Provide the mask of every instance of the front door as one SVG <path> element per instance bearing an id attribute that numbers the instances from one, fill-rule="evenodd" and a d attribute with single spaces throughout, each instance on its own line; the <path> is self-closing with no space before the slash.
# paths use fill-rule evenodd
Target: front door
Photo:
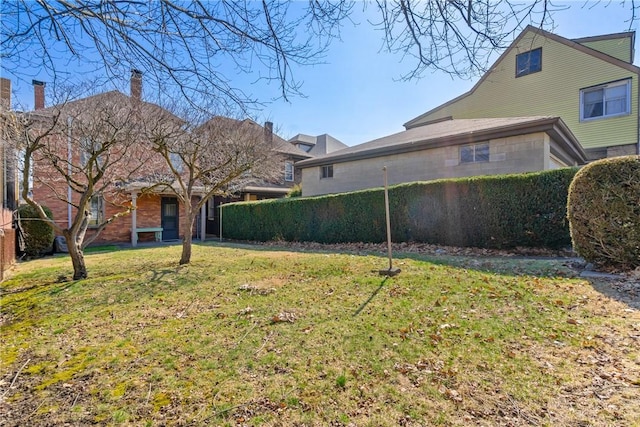
<path id="1" fill-rule="evenodd" d="M 178 202 L 176 198 L 170 197 L 163 197 L 161 203 L 161 225 L 163 229 L 162 236 L 162 240 L 177 240 L 179 237 L 179 227 Z"/>

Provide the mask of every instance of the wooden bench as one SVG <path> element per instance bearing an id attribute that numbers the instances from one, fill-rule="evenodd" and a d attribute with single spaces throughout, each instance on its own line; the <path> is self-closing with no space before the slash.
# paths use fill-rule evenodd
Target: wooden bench
<path id="1" fill-rule="evenodd" d="M 162 236 L 163 228 L 161 227 L 147 227 L 143 228 L 136 228 L 135 230 L 138 235 L 141 233 L 149 232 L 153 232 L 155 235 L 155 241 L 158 242 L 162 240 Z"/>

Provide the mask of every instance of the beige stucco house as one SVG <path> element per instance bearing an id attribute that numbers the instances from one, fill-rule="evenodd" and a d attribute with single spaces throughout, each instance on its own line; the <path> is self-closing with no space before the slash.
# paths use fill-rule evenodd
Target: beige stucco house
<path id="1" fill-rule="evenodd" d="M 302 182 L 303 196 L 310 196 L 351 191 L 383 186 L 382 167 L 387 166 L 389 184 L 446 178 L 539 171 L 584 164 L 586 155 L 575 136 L 560 117 L 534 116 L 535 117 L 468 119 L 448 119 L 410 129 L 326 155 L 296 163 L 302 170 Z"/>

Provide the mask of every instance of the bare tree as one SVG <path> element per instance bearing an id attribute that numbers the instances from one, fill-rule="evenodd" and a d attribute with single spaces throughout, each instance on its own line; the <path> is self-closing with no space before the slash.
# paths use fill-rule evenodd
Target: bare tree
<path id="1" fill-rule="evenodd" d="M 47 70 L 51 75 L 61 78 L 65 75 L 69 61 L 79 62 L 84 70 L 99 72 L 117 80 L 131 69 L 141 70 L 161 88 L 178 88 L 187 99 L 200 104 L 203 98 L 217 97 L 218 102 L 227 101 L 236 107 L 255 103 L 256 99 L 232 85 L 229 74 L 256 72 L 258 78 L 276 82 L 284 99 L 298 91 L 300 86 L 293 76 L 292 67 L 298 64 L 314 64 L 320 61 L 329 41 L 338 34 L 339 25 L 349 13 L 351 6 L 349 2 L 312 1 L 306 5 L 294 2 L 266 0 L 253 2 L 160 0 L 156 1 L 116 0 L 91 1 L 87 0 L 58 1 L 6 0 L 0 3 L 2 66 L 14 75 L 23 75 L 34 70 Z"/>
<path id="2" fill-rule="evenodd" d="M 283 98 L 299 93 L 300 84 L 292 74 L 296 66 L 319 63 L 331 40 L 340 36 L 340 26 L 351 19 L 355 2 L 347 0 L 315 0 L 307 3 L 276 0 L 241 2 L 229 0 L 207 1 L 161 0 L 156 1 L 114 0 L 93 1 L 85 0 L 52 0 L 48 1 L 6 0 L 0 3 L 0 45 L 3 68 L 15 76 L 23 76 L 34 70 L 47 70 L 53 77 L 64 78 L 70 60 L 83 65 L 81 69 L 99 72 L 117 80 L 131 69 L 139 69 L 160 88 L 178 88 L 182 95 L 200 106 L 203 100 L 215 97 L 218 101 L 245 107 L 260 100 L 234 86 L 230 75 L 253 73 L 257 78 L 277 82 Z M 553 26 L 553 13 L 570 8 L 547 0 L 377 0 L 362 4 L 371 23 L 381 30 L 384 47 L 411 59 L 414 65 L 404 78 L 420 77 L 426 71 L 440 70 L 453 75 L 467 77 L 484 72 L 493 58 L 492 54 L 503 49 L 528 24 L 547 29 Z M 638 3 L 620 0 L 618 4 L 629 11 L 628 27 L 632 28 L 637 19 Z M 587 7 L 585 2 L 570 7 Z M 610 2 L 593 1 L 590 5 Z"/>
<path id="3" fill-rule="evenodd" d="M 174 193 L 184 208 L 186 224 L 183 240 L 183 247 L 180 264 L 186 264 L 190 262 L 192 250 L 192 231 L 199 211 L 212 196 L 233 194 L 241 190 L 248 184 L 257 181 L 271 181 L 281 174 L 282 166 L 282 159 L 270 130 L 264 128 L 248 119 L 242 121 L 220 116 L 216 116 L 202 124 L 197 120 L 179 123 L 160 120 L 153 123 L 148 122 L 147 134 L 155 152 L 162 156 L 166 164 L 168 173 L 155 174 L 151 180 L 153 184 L 151 188 L 157 188 Z"/>
<path id="4" fill-rule="evenodd" d="M 396 0 L 391 1 L 375 0 L 379 18 L 371 18 L 371 23 L 383 31 L 384 47 L 387 51 L 400 54 L 410 59 L 411 69 L 401 77 L 405 79 L 420 78 L 427 72 L 440 71 L 456 77 L 470 78 L 485 73 L 498 54 L 502 52 L 527 25 L 549 30 L 554 30 L 554 14 L 576 8 L 619 7 L 628 12 L 627 27 L 632 30 L 638 18 L 640 3 L 633 1 L 592 1 L 565 3 L 558 3 L 551 0 Z"/>
<path id="5" fill-rule="evenodd" d="M 123 184 L 138 174 L 145 174 L 144 170 L 148 165 L 148 151 L 140 141 L 139 119 L 151 105 L 134 101 L 115 91 L 16 116 L 18 120 L 16 136 L 17 145 L 22 154 L 22 198 L 37 210 L 41 218 L 49 223 L 57 232 L 65 237 L 74 270 L 73 280 L 87 278 L 87 273 L 83 251 L 107 226 L 117 218 L 129 213 L 132 207 L 121 191 Z M 69 221 L 57 221 L 46 216 L 42 206 L 55 203 L 69 206 Z"/>

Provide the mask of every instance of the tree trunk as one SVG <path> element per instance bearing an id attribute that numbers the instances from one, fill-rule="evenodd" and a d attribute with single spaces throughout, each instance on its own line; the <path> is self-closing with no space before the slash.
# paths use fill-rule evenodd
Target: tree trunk
<path id="1" fill-rule="evenodd" d="M 182 248 L 182 253 L 179 265 L 184 265 L 189 263 L 190 261 L 192 250 L 192 235 L 194 219 L 192 212 L 187 212 L 187 226 L 185 229 Z"/>
<path id="2" fill-rule="evenodd" d="M 83 251 L 81 247 L 78 243 L 75 237 L 66 229 L 63 234 L 66 240 L 68 250 L 71 258 L 74 271 L 73 280 L 79 280 L 87 278 L 87 271 Z"/>

